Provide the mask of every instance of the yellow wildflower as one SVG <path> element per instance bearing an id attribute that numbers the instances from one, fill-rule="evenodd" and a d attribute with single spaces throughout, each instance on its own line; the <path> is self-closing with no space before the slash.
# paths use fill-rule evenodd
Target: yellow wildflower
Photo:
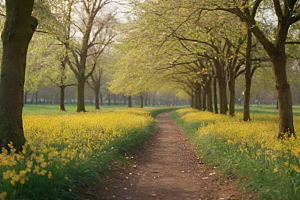
<path id="1" fill-rule="evenodd" d="M 5 200 L 6 196 L 7 196 L 7 192 L 2 192 L 0 195 L 0 200 Z"/>

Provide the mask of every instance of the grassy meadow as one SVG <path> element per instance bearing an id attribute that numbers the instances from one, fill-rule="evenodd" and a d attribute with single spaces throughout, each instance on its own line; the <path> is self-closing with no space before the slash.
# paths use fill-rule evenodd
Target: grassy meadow
<path id="1" fill-rule="evenodd" d="M 198 150 L 198 155 L 203 159 L 205 163 L 209 163 L 217 168 L 217 171 L 231 177 L 237 177 L 239 186 L 247 192 L 253 192 L 255 199 L 300 199 L 300 158 L 300 137 L 283 140 L 277 140 L 278 126 L 278 111 L 275 106 L 251 106 L 251 122 L 244 122 L 242 119 L 242 112 L 237 112 L 235 117 L 224 116 L 192 109 L 180 109 L 171 113 L 171 117 L 184 129 L 186 136 L 192 144 L 196 146 Z M 300 134 L 300 106 L 294 106 L 294 122 L 296 133 Z M 237 111 L 242 111 L 242 107 L 237 105 Z"/>
<path id="2" fill-rule="evenodd" d="M 4 149 L 0 156 L 0 200 L 9 199 L 9 200 L 20 199 L 28 200 L 53 199 L 80 199 L 83 193 L 89 193 L 89 187 L 94 184 L 100 184 L 104 176 L 109 173 L 119 162 L 129 162 L 128 158 L 132 149 L 140 146 L 146 142 L 148 138 L 154 131 L 156 127 L 154 117 L 160 112 L 170 109 L 171 108 L 152 108 L 140 109 L 136 108 L 128 109 L 124 106 L 103 106 L 100 111 L 95 111 L 92 106 L 86 106 L 87 110 L 94 110 L 86 113 L 75 113 L 76 107 L 73 105 L 67 106 L 68 112 L 60 112 L 57 105 L 25 105 L 23 121 L 25 136 L 27 141 L 22 153 L 17 154 L 12 147 L 9 155 Z"/>
<path id="3" fill-rule="evenodd" d="M 39 105 L 31 104 L 25 104 L 24 108 L 23 109 L 23 116 L 32 115 L 53 115 L 51 114 L 58 115 L 63 115 L 71 113 L 75 114 L 76 113 L 77 105 L 75 104 L 65 104 L 66 112 L 61 112 L 59 109 L 59 105 L 55 104 L 51 105 L 52 104 L 37 104 Z M 87 112 L 101 112 L 101 110 L 114 109 L 126 109 L 129 107 L 126 105 L 100 105 L 100 110 L 96 110 L 94 105 L 92 104 L 87 104 L 85 107 Z M 138 106 L 134 106 L 134 108 L 138 108 Z"/>

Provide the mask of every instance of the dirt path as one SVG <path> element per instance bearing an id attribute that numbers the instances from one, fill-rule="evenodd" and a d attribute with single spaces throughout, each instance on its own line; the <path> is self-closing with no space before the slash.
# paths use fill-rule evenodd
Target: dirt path
<path id="1" fill-rule="evenodd" d="M 165 200 L 175 200 L 222 199 L 239 199 L 237 193 L 233 190 L 232 183 L 228 180 L 215 174 L 214 169 L 201 164 L 195 153 L 188 144 L 182 133 L 169 116 L 169 113 L 162 113 L 157 116 L 158 130 L 151 140 L 147 148 L 138 153 L 135 159 L 135 164 L 130 167 L 119 174 L 120 176 L 117 181 L 112 182 L 107 190 L 101 194 L 99 199 L 114 200 L 146 200 L 150 199 Z M 219 184 L 221 180 L 222 185 Z"/>

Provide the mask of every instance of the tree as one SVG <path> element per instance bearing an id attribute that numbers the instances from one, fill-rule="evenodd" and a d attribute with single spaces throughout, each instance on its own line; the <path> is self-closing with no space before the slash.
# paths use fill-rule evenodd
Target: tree
<path id="1" fill-rule="evenodd" d="M 26 62 L 27 51 L 29 43 L 38 24 L 38 21 L 32 15 L 33 6 L 34 0 L 6 0 L 6 18 L 4 28 L 2 35 L 3 50 L 1 66 L 0 104 L 0 148 L 6 147 L 11 141 L 18 152 L 21 150 L 25 140 L 23 129 L 22 118 L 23 100 L 24 86 Z"/>
<path id="2" fill-rule="evenodd" d="M 65 89 L 68 87 L 72 86 L 76 86 L 75 82 L 76 82 L 74 75 L 71 71 L 67 66 L 68 59 L 69 59 L 65 48 L 54 48 L 51 50 L 56 52 L 52 52 L 53 56 L 52 57 L 55 62 L 52 63 L 52 65 L 47 67 L 46 77 L 50 80 L 50 82 L 60 88 L 60 111 L 66 111 L 64 102 L 65 100 Z"/>
<path id="3" fill-rule="evenodd" d="M 65 44 L 70 51 L 72 58 L 68 60 L 69 66 L 74 73 L 77 79 L 77 112 L 85 112 L 84 92 L 85 84 L 86 80 L 92 75 L 96 67 L 96 64 L 90 69 L 88 69 L 87 62 L 89 56 L 96 54 L 101 54 L 107 46 L 113 42 L 113 39 L 116 35 L 116 33 L 112 31 L 112 23 L 117 23 L 112 12 L 106 14 L 100 12 L 106 5 L 113 1 L 107 0 L 95 0 L 91 1 L 87 0 L 80 0 L 80 4 L 75 5 L 75 10 L 76 16 L 81 20 L 75 21 L 72 25 L 75 29 L 74 31 L 79 31 L 82 37 L 81 43 L 73 39 L 73 45 L 69 40 Z M 94 52 L 95 47 L 98 51 Z M 99 15 L 100 13 L 102 14 L 101 18 Z"/>
<path id="4" fill-rule="evenodd" d="M 269 4 L 274 9 L 277 20 L 277 25 L 276 30 L 273 35 L 273 39 L 268 38 L 262 27 L 259 26 L 259 23 L 256 17 L 259 7 L 263 1 L 259 0 L 252 1 L 246 0 L 241 0 L 240 5 L 228 3 L 220 4 L 215 10 L 223 10 L 232 13 L 240 18 L 245 23 L 247 27 L 262 45 L 270 58 L 272 63 L 272 68 L 278 100 L 279 112 L 279 129 L 278 138 L 283 138 L 286 132 L 288 136 L 295 135 L 293 120 L 292 101 L 290 87 L 287 77 L 286 66 L 287 59 L 285 46 L 290 26 L 300 20 L 300 15 L 299 2 L 296 0 L 292 1 L 286 0 L 281 1 L 277 0 L 273 0 L 272 2 L 265 2 L 265 4 Z"/>
<path id="5" fill-rule="evenodd" d="M 99 101 L 100 89 L 102 85 L 103 79 L 102 81 L 103 75 L 103 68 L 102 68 L 98 66 L 98 67 L 95 71 L 91 76 L 90 78 L 91 78 L 92 83 L 87 82 L 89 83 L 88 84 L 93 91 L 95 96 L 95 109 L 100 109 Z"/>

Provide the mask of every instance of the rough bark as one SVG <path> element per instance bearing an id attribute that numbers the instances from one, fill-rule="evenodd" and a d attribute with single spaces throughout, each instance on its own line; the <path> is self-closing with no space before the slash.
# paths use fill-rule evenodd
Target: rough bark
<path id="1" fill-rule="evenodd" d="M 217 93 L 217 79 L 215 76 L 213 79 L 213 89 L 214 103 L 214 113 L 217 114 L 218 114 L 218 108 Z"/>
<path id="2" fill-rule="evenodd" d="M 288 136 L 295 134 L 293 122 L 292 99 L 290 90 L 290 86 L 287 81 L 286 66 L 286 55 L 278 52 L 279 53 L 275 54 L 272 60 L 272 64 L 274 79 L 275 79 L 276 89 L 278 99 L 279 119 L 279 129 L 278 138 L 282 138 L 284 135 L 284 133 L 288 133 Z"/>
<path id="3" fill-rule="evenodd" d="M 36 19 L 31 16 L 34 0 L 6 0 L 6 18 L 2 35 L 3 50 L 1 68 L 0 104 L 0 150 L 8 145 L 11 141 L 18 152 L 21 150 L 25 140 L 23 129 L 22 118 L 23 100 L 24 90 L 25 72 L 27 51 L 29 43 L 36 28 L 38 23 Z"/>
<path id="4" fill-rule="evenodd" d="M 225 78 L 221 77 L 223 78 L 218 79 L 219 92 L 220 104 L 220 114 L 226 114 L 227 108 L 227 101 L 226 86 L 226 82 Z"/>
<path id="5" fill-rule="evenodd" d="M 100 91 L 100 86 L 98 89 L 97 86 L 94 90 L 95 100 L 95 109 L 100 109 L 99 97 Z"/>
<path id="6" fill-rule="evenodd" d="M 77 94 L 77 112 L 86 112 L 85 107 L 85 100 L 84 95 L 85 83 L 86 81 L 84 73 L 80 73 L 79 75 L 78 73 L 77 79 L 78 83 Z"/>
<path id="7" fill-rule="evenodd" d="M 229 92 L 229 116 L 234 116 L 235 114 L 235 73 L 233 71 L 229 70 L 230 71 L 229 74 L 228 88 Z"/>
<path id="8" fill-rule="evenodd" d="M 66 111 L 65 108 L 64 99 L 65 101 L 65 87 L 66 86 L 62 85 L 60 87 L 60 111 Z"/>
<path id="9" fill-rule="evenodd" d="M 244 96 L 243 115 L 243 120 L 246 121 L 250 121 L 250 100 L 251 82 L 251 54 L 252 38 L 252 34 L 250 30 L 248 30 L 247 35 L 247 43 L 246 54 L 245 73 L 245 89 Z"/>

